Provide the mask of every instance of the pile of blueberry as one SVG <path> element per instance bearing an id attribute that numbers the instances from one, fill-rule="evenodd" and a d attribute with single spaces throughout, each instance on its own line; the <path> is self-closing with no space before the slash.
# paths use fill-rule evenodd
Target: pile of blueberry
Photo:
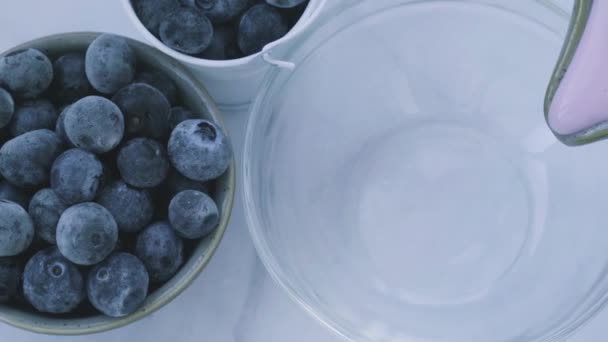
<path id="1" fill-rule="evenodd" d="M 118 317 L 128 315 L 140 307 L 148 293 L 174 276 L 197 243 L 217 227 L 220 217 L 216 203 L 209 195 L 215 180 L 228 170 L 232 155 L 229 142 L 221 128 L 179 105 L 179 90 L 168 76 L 138 63 L 135 53 L 125 38 L 105 34 L 97 37 L 86 49 L 86 53 L 72 52 L 59 57 L 52 63 L 48 56 L 36 49 L 21 50 L 0 58 L 0 304 L 30 305 L 40 312 L 58 314 L 96 309 L 107 316 Z"/>
<path id="2" fill-rule="evenodd" d="M 224 60 L 235 59 L 254 54 L 262 50 L 265 45 L 281 38 L 296 24 L 306 8 L 309 0 L 131 0 L 133 8 L 144 26 L 167 46 L 182 53 L 210 60 Z"/>

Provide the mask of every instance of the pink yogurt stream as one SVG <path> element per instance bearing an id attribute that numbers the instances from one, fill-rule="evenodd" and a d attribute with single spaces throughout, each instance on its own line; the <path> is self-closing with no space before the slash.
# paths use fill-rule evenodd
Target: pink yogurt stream
<path id="1" fill-rule="evenodd" d="M 554 132 L 563 135 L 567 135 L 583 131 L 608 120 L 608 0 L 593 1 L 592 9 L 583 35 L 573 59 L 554 97 L 549 109 L 548 118 L 548 123 Z"/>

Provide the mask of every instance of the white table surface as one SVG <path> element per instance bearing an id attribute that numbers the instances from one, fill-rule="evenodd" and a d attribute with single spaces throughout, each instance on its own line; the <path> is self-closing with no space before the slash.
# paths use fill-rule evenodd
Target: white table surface
<path id="1" fill-rule="evenodd" d="M 240 192 L 235 201 L 235 206 L 231 222 L 221 246 L 207 268 L 191 287 L 170 304 L 148 317 L 129 326 L 110 332 L 84 337 L 60 337 L 36 335 L 0 323 L 0 341 L 13 342 L 35 342 L 78 341 L 96 342 L 147 341 L 162 342 L 166 341 L 193 342 L 205 341 L 220 342 L 271 342 L 278 341 L 301 342 L 341 342 L 342 340 L 310 317 L 274 284 L 257 258 L 246 227 Z M 112 32 L 143 40 L 126 17 L 119 0 L 6 0 L 0 14 L 0 52 L 22 42 L 53 33 L 73 31 L 99 31 Z M 568 342 L 587 342 L 604 341 L 608 335 L 608 310 L 594 320 Z M 246 111 L 225 112 L 225 119 L 236 150 L 237 162 L 240 158 L 247 115 Z M 568 8 L 573 0 L 558 0 Z"/>

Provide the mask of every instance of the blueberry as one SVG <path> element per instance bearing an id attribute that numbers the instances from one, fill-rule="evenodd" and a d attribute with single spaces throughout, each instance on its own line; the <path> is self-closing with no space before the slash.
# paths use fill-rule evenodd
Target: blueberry
<path id="1" fill-rule="evenodd" d="M 0 87 L 0 128 L 7 126 L 10 122 L 14 114 L 15 104 L 11 94 L 4 89 Z"/>
<path id="2" fill-rule="evenodd" d="M 220 177 L 228 168 L 232 158 L 232 153 L 229 141 L 225 134 L 218 126 L 211 122 L 206 120 L 186 120 L 178 125 L 172 133 L 168 144 L 169 156 L 174 167 L 185 176 L 194 180 L 205 181 Z"/>
<path id="3" fill-rule="evenodd" d="M 237 44 L 236 32 L 232 26 L 228 25 L 223 25 L 214 27 L 214 34 L 210 45 L 200 55 L 200 57 L 211 60 L 224 60 L 237 59 L 243 56 Z"/>
<path id="4" fill-rule="evenodd" d="M 75 205 L 65 210 L 58 221 L 56 232 L 57 245 L 62 255 L 63 255 L 72 262 L 81 265 L 93 265 L 105 259 L 115 248 L 118 238 L 118 230 L 117 225 L 111 213 L 104 207 L 96 203 L 89 202 Z"/>
<path id="5" fill-rule="evenodd" d="M 246 9 L 249 4 L 249 0 L 195 0 L 195 5 L 205 13 L 213 23 L 226 23 L 237 17 Z"/>
<path id="6" fill-rule="evenodd" d="M 203 52 L 211 43 L 213 36 L 213 26 L 208 18 L 200 11 L 194 8 L 188 8 L 184 7 L 174 12 L 168 16 L 161 22 L 159 30 L 160 34 L 160 40 L 166 45 L 174 50 L 192 55 Z"/>
<path id="7" fill-rule="evenodd" d="M 165 195 L 170 199 L 179 193 L 186 190 L 194 190 L 206 193 L 209 193 L 209 187 L 207 183 L 199 181 L 192 180 L 182 175 L 178 171 L 172 170 L 167 179 L 166 184 L 166 191 Z"/>
<path id="8" fill-rule="evenodd" d="M 122 317 L 130 314 L 136 311 L 143 303 L 147 295 L 149 281 L 149 277 L 144 265 L 138 258 L 133 255 L 126 253 L 120 252 L 112 255 L 107 259 L 93 268 L 88 274 L 87 283 L 87 291 L 89 300 L 92 305 L 107 316 L 114 317 Z"/>
<path id="9" fill-rule="evenodd" d="M 252 7 L 243 15 L 239 23 L 237 40 L 240 50 L 246 55 L 254 54 L 262 50 L 264 46 L 284 36 L 288 31 L 288 27 L 286 21 L 278 10 L 271 6 L 264 4 L 260 4 Z"/>
<path id="10" fill-rule="evenodd" d="M 70 149 L 59 156 L 52 165 L 50 183 L 52 188 L 55 192 L 66 204 L 70 205 L 83 202 L 91 201 L 95 198 L 103 180 L 103 167 L 100 161 L 92 153 L 79 149 Z"/>
<path id="11" fill-rule="evenodd" d="M 24 102 L 16 109 L 9 127 L 10 131 L 13 136 L 17 136 L 27 132 L 42 129 L 54 130 L 57 119 L 57 113 L 53 104 L 46 100 L 30 100 Z"/>
<path id="12" fill-rule="evenodd" d="M 0 84 L 4 84 L 6 87 L 14 96 L 25 99 L 29 99 L 34 98 L 41 94 L 48 88 L 52 81 L 53 77 L 53 65 L 46 55 L 40 51 L 35 49 L 25 49 L 27 50 L 17 51 L 0 58 Z"/>
<path id="13" fill-rule="evenodd" d="M 98 91 L 105 94 L 111 94 L 130 83 L 134 79 L 136 68 L 136 55 L 125 38 L 110 34 L 102 34 L 91 43 L 86 52 L 85 61 L 85 71 L 90 84 Z"/>
<path id="14" fill-rule="evenodd" d="M 291 8 L 296 7 L 302 4 L 308 0 L 266 0 L 266 2 L 270 5 L 277 7 L 284 8 Z"/>
<path id="15" fill-rule="evenodd" d="M 44 240 L 52 244 L 56 244 L 56 230 L 57 224 L 61 215 L 68 207 L 66 203 L 60 198 L 56 194 L 52 189 L 46 188 L 37 192 L 30 201 L 28 211 L 34 224 L 37 235 Z"/>
<path id="16" fill-rule="evenodd" d="M 149 85 L 159 90 L 163 94 L 170 104 L 176 103 L 178 94 L 178 90 L 175 84 L 171 78 L 164 73 L 157 70 L 147 70 L 140 73 L 136 75 L 134 82 L 137 83 L 144 83 Z"/>
<path id="17" fill-rule="evenodd" d="M 68 53 L 58 58 L 54 64 L 54 79 L 52 85 L 56 99 L 61 103 L 71 103 L 90 94 L 91 90 L 91 86 L 87 78 L 85 71 L 85 55 L 82 53 Z"/>
<path id="18" fill-rule="evenodd" d="M 138 235 L 135 250 L 136 255 L 145 265 L 151 281 L 158 283 L 167 281 L 175 274 L 183 262 L 183 243 L 180 237 L 178 237 L 173 229 L 165 222 L 160 222 L 152 225 L 145 229 Z"/>
<path id="19" fill-rule="evenodd" d="M 38 186 L 47 182 L 49 178 L 49 173 L 52 164 L 55 159 L 62 151 L 62 143 L 55 133 L 45 129 L 25 133 L 5 143 L 0 150 L 0 172 L 5 179 L 14 185 L 24 188 L 29 188 Z"/>
<path id="20" fill-rule="evenodd" d="M 199 117 L 189 110 L 183 107 L 179 106 L 171 109 L 171 112 L 169 122 L 169 127 L 172 132 L 178 124 L 189 119 L 194 119 Z"/>
<path id="21" fill-rule="evenodd" d="M 166 138 L 171 107 L 169 103 L 163 94 L 155 88 L 147 84 L 141 83 L 134 83 L 123 88 L 114 95 L 113 100 L 123 113 L 125 122 L 126 135 L 131 136 L 143 136 L 151 138 L 160 139 Z"/>
<path id="22" fill-rule="evenodd" d="M 71 311 L 77 307 L 86 296 L 83 278 L 77 266 L 73 264 L 59 253 L 56 247 L 51 247 L 40 251 L 33 256 L 26 264 L 23 277 L 23 291 L 28 302 L 32 304 L 38 311 L 50 313 L 66 313 Z"/>
<path id="23" fill-rule="evenodd" d="M 0 260 L 0 303 L 6 303 L 10 301 L 18 295 L 21 275 L 20 267 L 18 262 L 15 258 L 7 257 L 2 257 Z"/>
<path id="24" fill-rule="evenodd" d="M 171 225 L 177 232 L 181 236 L 188 239 L 197 239 L 206 236 L 216 228 L 219 222 L 219 214 L 218 209 L 214 201 L 206 194 L 198 191 L 190 190 L 186 190 L 176 195 L 171 201 L 169 207 L 169 220 Z"/>
<path id="25" fill-rule="evenodd" d="M 118 145 L 123 137 L 125 125 L 123 115 L 119 107 L 111 101 L 105 98 L 97 96 L 88 96 L 78 101 L 71 105 L 65 114 L 63 123 L 66 134 L 70 141 L 76 146 L 95 153 L 102 153 L 110 151 Z"/>
<path id="26" fill-rule="evenodd" d="M 117 160 L 117 164 L 122 178 L 126 183 L 135 187 L 144 188 L 151 188 L 160 185 L 166 177 L 170 168 L 170 164 L 165 147 L 156 141 L 146 138 L 137 138 L 127 142 L 124 147 L 120 150 Z"/>
<path id="27" fill-rule="evenodd" d="M 179 0 L 132 0 L 132 5 L 139 19 L 146 28 L 154 35 L 158 35 L 160 24 L 166 16 L 177 10 L 180 6 Z"/>
<path id="28" fill-rule="evenodd" d="M 16 203 L 23 207 L 24 209 L 28 209 L 29 198 L 28 194 L 22 189 L 15 186 L 4 180 L 0 182 L 0 199 L 8 200 Z"/>
<path id="29" fill-rule="evenodd" d="M 65 131 L 65 127 L 64 123 L 65 119 L 65 116 L 71 105 L 67 105 L 69 106 L 66 106 L 61 110 L 55 126 L 55 131 L 57 135 L 63 143 L 67 146 L 74 147 L 70 140 L 69 139 Z"/>
<path id="30" fill-rule="evenodd" d="M 151 195 L 147 190 L 142 190 L 133 188 L 121 181 L 114 181 L 104 188 L 98 197 L 97 202 L 106 208 L 112 214 L 116 221 L 118 228 L 121 232 L 131 233 L 140 231 L 151 221 L 154 213 L 154 207 Z"/>
<path id="31" fill-rule="evenodd" d="M 34 228 L 33 223 L 30 217 L 23 207 L 13 202 L 6 200 L 0 200 L 0 257 L 5 256 L 14 256 L 26 250 L 32 242 L 34 235 Z"/>

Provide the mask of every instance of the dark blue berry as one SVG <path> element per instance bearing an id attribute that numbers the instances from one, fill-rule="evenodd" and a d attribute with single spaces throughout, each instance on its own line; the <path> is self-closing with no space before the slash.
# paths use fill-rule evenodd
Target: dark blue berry
<path id="1" fill-rule="evenodd" d="M 116 221 L 119 230 L 123 232 L 130 233 L 138 232 L 146 226 L 152 219 L 154 212 L 154 207 L 152 197 L 147 190 L 132 188 L 122 181 L 114 181 L 103 188 L 97 200 L 98 203 L 106 208 L 112 214 Z"/>
<path id="2" fill-rule="evenodd" d="M 260 4 L 252 7 L 243 15 L 239 23 L 237 40 L 240 50 L 246 55 L 254 54 L 262 50 L 264 46 L 284 36 L 288 31 L 288 27 L 286 21 L 282 16 L 280 12 L 275 8 L 266 4 Z"/>
<path id="3" fill-rule="evenodd" d="M 178 90 L 175 84 L 171 78 L 166 74 L 157 70 L 147 70 L 137 74 L 135 78 L 134 83 L 144 83 L 149 85 L 159 90 L 163 94 L 170 104 L 176 103 L 178 95 Z"/>
<path id="4" fill-rule="evenodd" d="M 168 150 L 173 166 L 182 174 L 191 179 L 201 181 L 206 181 L 214 179 L 222 175 L 228 168 L 232 159 L 232 152 L 229 141 L 224 133 L 218 126 L 211 122 L 206 120 L 186 120 L 178 125 L 172 133 L 168 145 Z"/>
<path id="5" fill-rule="evenodd" d="M 175 107 L 171 109 L 169 124 L 169 127 L 172 132 L 178 124 L 189 119 L 195 119 L 199 117 L 189 110 L 183 107 Z"/>
<path id="6" fill-rule="evenodd" d="M 249 4 L 249 0 L 195 0 L 195 5 L 206 14 L 213 23 L 226 23 L 243 13 Z"/>
<path id="7" fill-rule="evenodd" d="M 200 55 L 200 57 L 211 60 L 224 60 L 237 59 L 243 56 L 243 55 L 238 46 L 236 32 L 234 28 L 230 25 L 223 25 L 214 27 L 214 34 L 210 44 Z"/>
<path id="8" fill-rule="evenodd" d="M 152 225 L 145 229 L 138 235 L 135 249 L 136 255 L 145 265 L 151 281 L 158 283 L 167 281 L 175 274 L 183 262 L 183 243 L 180 237 L 178 237 L 173 229 L 165 222 L 160 222 Z"/>
<path id="9" fill-rule="evenodd" d="M 9 92 L 2 88 L 0 88 L 0 128 L 7 126 L 10 122 L 14 114 L 15 106 L 14 100 Z"/>
<path id="10" fill-rule="evenodd" d="M 296 7 L 309 0 L 266 0 L 266 2 L 270 5 L 277 7 L 284 8 L 291 8 Z"/>
<path id="11" fill-rule="evenodd" d="M 28 211 L 34 224 L 37 235 L 44 240 L 52 244 L 56 244 L 56 228 L 60 217 L 67 208 L 67 204 L 60 198 L 57 195 L 52 189 L 47 188 L 39 191 L 33 196 L 29 204 Z"/>
<path id="12" fill-rule="evenodd" d="M 176 170 L 172 170 L 169 175 L 166 182 L 166 191 L 165 195 L 170 199 L 179 193 L 186 190 L 194 190 L 206 193 L 209 193 L 209 188 L 208 183 L 200 181 L 196 181 L 188 178 L 184 176 L 177 171 Z"/>
<path id="13" fill-rule="evenodd" d="M 55 127 L 55 131 L 57 135 L 64 144 L 66 146 L 74 147 L 72 143 L 69 139 L 65 131 L 65 126 L 64 124 L 65 116 L 71 105 L 67 105 L 69 106 L 65 106 L 60 112 L 60 116 L 59 114 Z"/>
<path id="14" fill-rule="evenodd" d="M 40 251 L 33 256 L 26 264 L 23 277 L 23 291 L 26 298 L 38 311 L 50 313 L 66 313 L 71 311 L 77 307 L 86 296 L 83 278 L 77 266 L 73 264 L 59 253 L 56 247 L 51 247 Z"/>
<path id="15" fill-rule="evenodd" d="M 0 183 L 0 199 L 8 200 L 17 203 L 25 209 L 27 209 L 30 200 L 27 192 L 20 188 L 16 187 L 5 180 L 1 180 Z"/>
<path id="16" fill-rule="evenodd" d="M 18 262 L 15 258 L 7 257 L 0 257 L 0 303 L 6 303 L 12 300 L 18 295 L 21 276 L 21 268 Z"/>
<path id="17" fill-rule="evenodd" d="M 54 64 L 54 69 L 53 92 L 58 102 L 63 103 L 72 103 L 83 97 L 88 96 L 91 92 L 91 86 L 87 78 L 85 71 L 85 54 L 75 52 L 66 54 L 58 58 Z"/>
<path id="18" fill-rule="evenodd" d="M 166 16 L 172 13 L 180 7 L 180 4 L 178 0 L 131 0 L 135 12 L 142 24 L 153 34 L 158 36 L 160 24 Z"/>
<path id="19" fill-rule="evenodd" d="M 166 45 L 174 50 L 188 54 L 197 54 L 202 52 L 210 45 L 213 35 L 213 26 L 210 20 L 200 11 L 194 8 L 189 8 L 185 7 L 179 9 L 168 16 L 161 22 L 159 30 L 160 39 Z"/>
<path id="20" fill-rule="evenodd" d="M 114 254 L 96 266 L 89 272 L 87 280 L 87 292 L 90 303 L 101 312 L 110 317 L 122 317 L 131 314 L 141 307 L 147 295 L 149 281 L 149 277 L 144 265 L 138 258 L 133 255 L 122 252 Z"/>
<path id="21" fill-rule="evenodd" d="M 169 220 L 171 225 L 177 232 L 181 236 L 188 239 L 197 239 L 206 236 L 216 228 L 219 222 L 219 214 L 218 209 L 214 201 L 206 194 L 198 191 L 190 190 L 186 190 L 176 195 L 171 201 L 169 208 Z"/>
<path id="22" fill-rule="evenodd" d="M 91 43 L 87 50 L 85 60 L 85 71 L 90 84 L 98 91 L 105 94 L 110 94 L 114 93 L 131 82 L 135 76 L 136 66 L 136 55 L 125 38 L 110 34 L 102 34 Z"/>
<path id="23" fill-rule="evenodd" d="M 46 100 L 30 100 L 24 102 L 17 107 L 9 127 L 10 131 L 13 136 L 17 136 L 27 132 L 42 129 L 54 130 L 58 116 L 54 106 L 52 103 Z"/>
<path id="24" fill-rule="evenodd" d="M 165 147 L 156 141 L 146 138 L 136 138 L 126 143 L 120 150 L 117 160 L 117 165 L 122 178 L 129 185 L 140 188 L 150 188 L 155 187 L 161 184 L 167 176 L 170 166 L 170 164 Z"/>
<path id="25" fill-rule="evenodd" d="M 66 204 L 70 205 L 78 203 L 92 201 L 96 196 L 103 180 L 103 167 L 100 161 L 92 153 L 79 149 L 70 149 L 59 156 L 52 165 L 50 183 L 53 190 Z"/>
<path id="26" fill-rule="evenodd" d="M 49 178 L 49 173 L 52 164 L 55 159 L 62 151 L 62 143 L 55 133 L 45 129 L 25 133 L 6 142 L 0 149 L 0 172 L 4 178 L 14 185 L 23 188 L 30 188 L 39 186 L 47 182 Z"/>
<path id="27" fill-rule="evenodd" d="M 56 235 L 57 245 L 62 255 L 63 255 L 72 262 L 81 265 L 92 265 L 98 263 L 107 257 L 115 248 L 118 238 L 118 230 L 117 225 L 111 213 L 101 205 L 91 202 L 78 204 L 69 208 L 63 212 L 57 225 Z"/>
<path id="28" fill-rule="evenodd" d="M 52 81 L 53 77 L 53 65 L 46 55 L 35 49 L 28 49 L 15 52 L 0 58 L 0 84 L 2 84 L 16 97 L 26 99 L 34 98 L 41 94 L 48 88 Z"/>
<path id="29" fill-rule="evenodd" d="M 32 242 L 34 235 L 34 226 L 30 217 L 23 207 L 13 202 L 6 200 L 0 200 L 0 257 L 7 256 L 14 256 L 26 250 Z"/>
<path id="30" fill-rule="evenodd" d="M 169 103 L 163 94 L 155 88 L 147 84 L 141 83 L 134 83 L 123 88 L 115 94 L 112 100 L 120 109 L 124 116 L 126 136 L 143 136 L 156 139 L 162 139 L 167 137 L 168 125 L 171 108 Z"/>
<path id="31" fill-rule="evenodd" d="M 67 111 L 63 120 L 63 125 L 67 136 L 72 143 L 76 146 L 95 153 L 102 153 L 110 151 L 118 145 L 123 137 L 125 125 L 123 115 L 119 107 L 111 101 L 105 98 L 97 96 L 88 96 L 72 104 Z"/>

